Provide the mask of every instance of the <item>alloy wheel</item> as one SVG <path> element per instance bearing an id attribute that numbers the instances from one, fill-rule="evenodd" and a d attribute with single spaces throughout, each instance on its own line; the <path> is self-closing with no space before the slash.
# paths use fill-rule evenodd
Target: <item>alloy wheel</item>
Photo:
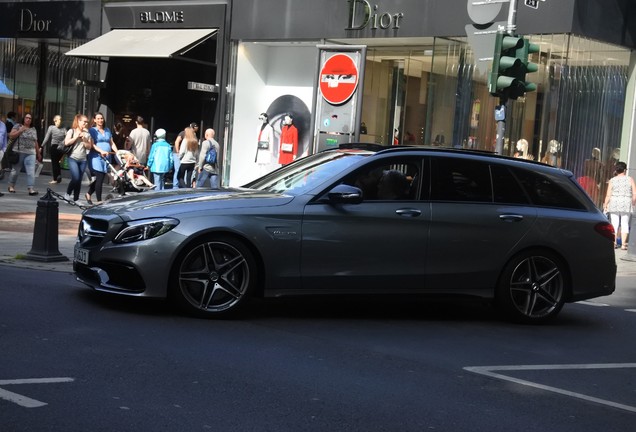
<path id="1" fill-rule="evenodd" d="M 178 292 L 190 310 L 206 315 L 219 315 L 234 309 L 241 303 L 249 291 L 251 278 L 250 269 L 250 259 L 246 251 L 239 250 L 240 246 L 224 241 L 207 241 L 193 247 L 184 257 L 178 269 Z"/>
<path id="2" fill-rule="evenodd" d="M 512 304 L 518 313 L 531 320 L 545 318 L 557 313 L 561 309 L 564 299 L 564 281 L 561 269 L 553 260 L 544 256 L 529 256 L 520 260 L 512 271 L 509 281 L 509 293 Z"/>

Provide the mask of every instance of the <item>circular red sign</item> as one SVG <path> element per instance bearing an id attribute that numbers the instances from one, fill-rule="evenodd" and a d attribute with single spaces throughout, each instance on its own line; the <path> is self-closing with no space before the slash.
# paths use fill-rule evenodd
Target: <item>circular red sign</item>
<path id="1" fill-rule="evenodd" d="M 327 102 L 333 105 L 339 105 L 344 103 L 349 100 L 354 93 L 357 87 L 359 74 L 357 65 L 350 56 L 343 54 L 335 54 L 326 61 L 321 69 L 319 86 L 323 97 Z"/>

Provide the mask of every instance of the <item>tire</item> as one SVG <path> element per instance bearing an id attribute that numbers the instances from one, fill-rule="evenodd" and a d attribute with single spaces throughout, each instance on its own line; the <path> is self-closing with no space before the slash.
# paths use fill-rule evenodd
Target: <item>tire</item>
<path id="1" fill-rule="evenodd" d="M 181 310 L 190 315 L 206 318 L 229 317 L 238 312 L 244 305 L 253 290 L 256 280 L 256 264 L 251 252 L 242 242 L 227 236 L 205 237 L 189 245 L 179 256 L 173 268 L 171 285 L 175 299 Z"/>
<path id="2" fill-rule="evenodd" d="M 496 296 L 497 304 L 503 313 L 516 322 L 531 324 L 543 323 L 556 317 L 565 303 L 566 289 L 566 270 L 560 259 L 555 255 L 547 251 L 531 250 L 518 255 L 508 262 L 503 271 L 498 284 Z"/>

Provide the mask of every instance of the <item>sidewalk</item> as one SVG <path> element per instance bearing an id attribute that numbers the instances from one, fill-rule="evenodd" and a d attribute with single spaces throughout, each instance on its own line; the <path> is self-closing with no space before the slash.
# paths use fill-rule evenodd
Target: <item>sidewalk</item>
<path id="1" fill-rule="evenodd" d="M 83 197 L 88 188 L 88 180 L 84 180 L 80 195 L 79 206 L 74 206 L 62 201 L 58 201 L 58 249 L 61 254 L 68 258 L 68 261 L 48 262 L 42 262 L 24 259 L 25 255 L 31 250 L 33 243 L 33 233 L 38 200 L 44 196 L 49 188 L 60 195 L 64 195 L 70 178 L 69 171 L 62 170 L 63 181 L 59 184 L 48 184 L 52 177 L 46 172 L 46 168 L 36 180 L 35 189 L 41 192 L 36 196 L 29 196 L 26 187 L 26 174 L 21 172 L 16 185 L 16 194 L 7 193 L 7 184 L 8 174 L 0 183 L 0 189 L 4 194 L 0 199 L 0 264 L 54 271 L 72 272 L 72 262 L 74 245 L 78 226 L 83 209 L 88 206 Z M 618 276 L 636 276 L 636 256 L 617 248 L 616 253 Z M 47 251 L 56 255 L 54 251 Z"/>
<path id="2" fill-rule="evenodd" d="M 20 173 L 15 189 L 16 193 L 8 193 L 8 173 L 5 173 L 4 179 L 0 180 L 0 191 L 5 195 L 0 198 L 0 264 L 28 268 L 68 272 L 72 272 L 72 264 L 73 250 L 79 223 L 83 209 L 80 207 L 87 207 L 87 203 L 83 198 L 84 193 L 88 190 L 88 181 L 85 177 L 82 185 L 79 206 L 74 206 L 63 201 L 58 201 L 58 250 L 63 256 L 68 257 L 68 261 L 44 262 L 24 259 L 24 256 L 32 249 L 35 218 L 38 202 L 47 192 L 49 188 L 60 195 L 64 195 L 70 179 L 69 171 L 62 169 L 62 183 L 48 184 L 52 179 L 50 173 L 45 172 L 47 164 L 45 168 L 35 182 L 35 188 L 40 194 L 36 196 L 29 196 L 27 192 L 25 173 Z M 58 251 L 46 251 L 55 256 Z"/>

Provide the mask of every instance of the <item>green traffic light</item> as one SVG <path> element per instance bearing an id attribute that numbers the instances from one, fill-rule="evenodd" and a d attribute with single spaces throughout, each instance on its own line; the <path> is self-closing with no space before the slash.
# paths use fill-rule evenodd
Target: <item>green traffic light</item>
<path id="1" fill-rule="evenodd" d="M 529 61 L 529 55 L 540 52 L 540 47 L 536 44 L 530 43 L 528 39 L 521 36 L 509 35 L 502 31 L 497 33 L 495 43 L 492 67 L 489 77 L 488 84 L 489 91 L 493 96 L 497 96 L 504 99 L 516 99 L 523 96 L 526 92 L 536 91 L 537 87 L 536 84 L 526 81 L 526 73 L 538 72 L 539 66 Z"/>

